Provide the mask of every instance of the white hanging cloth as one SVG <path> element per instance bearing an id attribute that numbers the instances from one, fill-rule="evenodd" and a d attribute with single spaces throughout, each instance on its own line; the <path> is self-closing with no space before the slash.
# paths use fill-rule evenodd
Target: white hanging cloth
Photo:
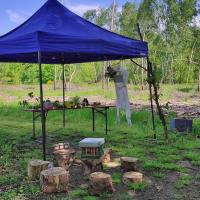
<path id="1" fill-rule="evenodd" d="M 128 125 L 131 126 L 132 124 L 131 119 L 130 102 L 129 102 L 127 86 L 128 80 L 128 70 L 120 65 L 118 65 L 115 69 L 116 73 L 114 76 L 114 78 L 116 94 L 117 100 L 116 98 L 117 116 L 117 120 L 119 124 L 121 120 L 120 117 L 120 109 L 124 109 L 126 113 L 126 117 Z"/>

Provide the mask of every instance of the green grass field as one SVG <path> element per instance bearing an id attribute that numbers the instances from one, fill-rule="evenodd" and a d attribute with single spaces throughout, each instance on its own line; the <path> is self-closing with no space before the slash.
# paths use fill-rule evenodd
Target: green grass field
<path id="1" fill-rule="evenodd" d="M 73 146 L 78 146 L 78 142 L 85 137 L 105 137 L 106 143 L 106 147 L 112 148 L 114 156 L 130 156 L 139 158 L 139 170 L 143 172 L 145 176 L 145 182 L 141 185 L 130 185 L 124 188 L 123 185 L 123 195 L 121 189 L 117 190 L 116 194 L 110 195 L 104 194 L 100 197 L 89 196 L 87 189 L 77 186 L 77 188 L 70 188 L 70 193 L 61 195 L 57 194 L 44 196 L 41 192 L 38 183 L 28 181 L 27 174 L 27 163 L 32 159 L 38 159 L 42 158 L 42 145 L 32 138 L 32 117 L 31 113 L 23 112 L 17 103 L 22 98 L 30 91 L 38 92 L 35 86 L 3 86 L 0 94 L 1 98 L 0 103 L 0 181 L 0 199 L 4 200 L 33 199 L 78 199 L 112 199 L 116 200 L 125 199 L 132 199 L 128 193 L 131 189 L 137 193 L 134 199 L 146 199 L 148 195 L 154 193 L 155 184 L 159 184 L 163 183 L 164 191 L 159 194 L 161 198 L 166 196 L 169 188 L 171 192 L 170 198 L 173 199 L 198 199 L 198 188 L 200 184 L 199 174 L 200 164 L 199 158 L 200 148 L 200 140 L 199 138 L 200 122 L 197 118 L 194 122 L 195 133 L 186 135 L 182 135 L 175 133 L 170 133 L 170 141 L 167 146 L 164 142 L 163 131 L 159 119 L 156 118 L 157 133 L 158 139 L 153 141 L 153 135 L 150 112 L 143 110 L 132 113 L 133 126 L 130 129 L 125 122 L 125 115 L 122 116 L 123 121 L 120 126 L 116 124 L 115 115 L 115 109 L 109 110 L 109 133 L 105 136 L 104 123 L 103 117 L 98 116 L 96 130 L 94 134 L 92 131 L 91 110 L 75 110 L 67 111 L 67 125 L 65 129 L 62 128 L 62 113 L 58 111 L 48 113 L 47 128 L 48 153 L 55 142 L 69 141 Z M 114 92 L 105 91 L 101 89 L 95 89 L 92 85 L 89 90 L 74 91 L 69 93 L 70 96 L 78 95 L 82 96 L 99 95 L 103 95 L 108 98 L 114 98 Z M 113 175 L 114 184 L 118 188 L 122 187 L 121 178 L 121 172 L 115 172 Z M 45 86 L 46 92 L 46 96 L 61 96 L 61 91 L 51 91 L 49 86 Z M 133 99 L 148 99 L 148 91 L 139 92 L 139 97 L 133 97 Z M 177 93 L 179 89 L 184 94 L 186 86 L 175 86 L 172 90 Z M 40 131 L 41 132 L 40 122 L 38 119 L 37 126 L 37 140 L 41 139 Z M 170 86 L 164 95 L 164 100 L 169 100 L 171 95 Z M 191 90 L 185 92 L 192 95 L 195 91 L 195 86 L 191 86 Z M 8 96 L 13 96 L 7 101 L 3 98 Z M 190 168 L 182 163 L 188 161 Z M 52 157 L 49 153 L 47 159 L 51 161 Z M 171 116 L 167 117 L 168 124 Z M 170 179 L 173 175 L 176 179 Z M 103 169 L 109 172 L 108 168 Z M 136 92 L 139 90 L 134 88 Z"/>

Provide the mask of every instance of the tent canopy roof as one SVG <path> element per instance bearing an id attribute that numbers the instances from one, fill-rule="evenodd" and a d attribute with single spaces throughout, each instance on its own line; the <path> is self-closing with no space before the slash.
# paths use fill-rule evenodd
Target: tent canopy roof
<path id="1" fill-rule="evenodd" d="M 0 62 L 17 62 L 38 63 L 38 51 L 40 51 L 42 56 L 42 63 L 59 63 L 57 64 L 66 63 L 76 63 L 96 61 L 122 59 L 144 57 L 148 57 L 148 47 L 146 42 L 131 39 L 108 31 L 80 17 L 69 10 L 56 0 L 48 0 L 36 13 L 20 26 L 6 34 L 0 37 Z"/>

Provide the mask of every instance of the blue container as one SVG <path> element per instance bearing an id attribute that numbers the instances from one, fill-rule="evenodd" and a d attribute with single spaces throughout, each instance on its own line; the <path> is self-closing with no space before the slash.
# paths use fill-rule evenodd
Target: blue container
<path id="1" fill-rule="evenodd" d="M 192 127 L 193 121 L 190 119 L 180 119 L 174 118 L 176 119 L 171 119 L 170 124 L 170 130 L 173 131 L 177 131 L 182 133 L 186 132 L 191 133 L 192 131 Z"/>

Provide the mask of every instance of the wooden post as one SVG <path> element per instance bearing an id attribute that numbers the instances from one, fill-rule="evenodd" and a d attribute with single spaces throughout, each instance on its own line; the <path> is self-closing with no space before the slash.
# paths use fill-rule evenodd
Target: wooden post
<path id="1" fill-rule="evenodd" d="M 155 129 L 156 131 L 155 122 L 154 115 L 153 104 L 152 89 L 151 76 L 153 75 L 152 70 L 152 68 L 149 61 L 149 59 L 147 56 L 147 74 L 148 78 L 149 90 L 150 102 L 151 108 L 152 120 L 152 124 L 154 132 L 154 139 L 156 139 L 156 134 Z M 139 23 L 137 23 L 138 33 L 140 37 L 141 41 L 144 41 L 144 39 L 140 29 Z M 142 67 L 143 69 L 143 66 Z"/>

